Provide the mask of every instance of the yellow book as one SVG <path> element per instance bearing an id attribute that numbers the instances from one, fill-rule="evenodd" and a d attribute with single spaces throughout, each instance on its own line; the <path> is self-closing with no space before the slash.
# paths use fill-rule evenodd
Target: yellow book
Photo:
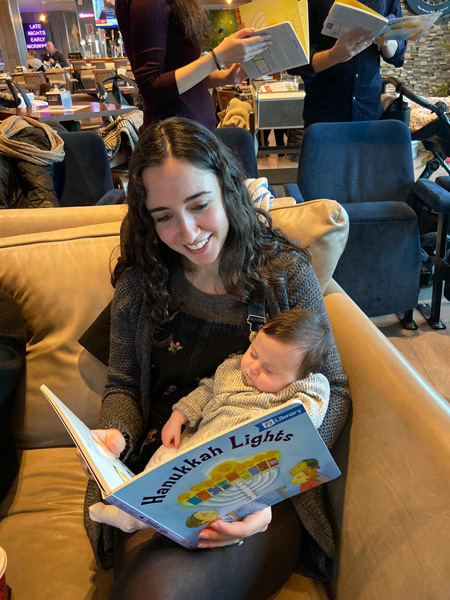
<path id="1" fill-rule="evenodd" d="M 307 0 L 256 0 L 240 6 L 236 9 L 237 19 L 241 28 L 247 27 L 254 28 L 257 34 L 270 33 L 272 37 L 272 46 L 251 61 L 247 61 L 243 66 L 251 78 L 308 64 L 309 60 L 309 40 L 308 7 Z"/>

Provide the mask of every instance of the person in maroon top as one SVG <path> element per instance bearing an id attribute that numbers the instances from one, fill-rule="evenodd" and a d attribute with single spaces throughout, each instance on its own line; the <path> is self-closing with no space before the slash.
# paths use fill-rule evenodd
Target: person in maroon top
<path id="1" fill-rule="evenodd" d="M 200 50 L 206 46 L 211 33 L 211 29 L 198 0 L 116 0 L 116 15 L 128 58 L 144 102 L 144 127 L 169 117 L 180 116 L 194 120 L 213 130 L 217 123 L 209 88 L 230 84 L 237 84 L 248 77 L 239 63 L 250 59 L 270 45 L 270 36 L 253 36 L 254 29 L 243 29 L 227 37 L 211 52 L 202 55 Z M 222 65 L 228 65 L 223 69 L 217 69 Z"/>

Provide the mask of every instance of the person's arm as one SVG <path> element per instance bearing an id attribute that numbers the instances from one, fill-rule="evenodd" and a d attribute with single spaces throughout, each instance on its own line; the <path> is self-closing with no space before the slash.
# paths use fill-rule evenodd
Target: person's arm
<path id="1" fill-rule="evenodd" d="M 136 335 L 138 324 L 138 320 L 143 301 L 140 289 L 140 280 L 137 267 L 124 272 L 117 283 L 111 310 L 111 323 L 109 364 L 99 424 L 101 429 L 115 429 L 120 431 L 127 441 L 125 455 L 122 460 L 126 459 L 142 434 L 144 418 L 142 410 L 140 386 L 141 374 L 141 366 L 136 351 Z"/>
<path id="2" fill-rule="evenodd" d="M 179 411 L 184 415 L 186 420 L 182 423 L 184 424 L 188 423 L 190 427 L 195 427 L 202 416 L 204 408 L 213 397 L 214 377 L 206 377 L 201 379 L 197 388 L 182 398 L 172 407 L 174 411 Z"/>
<path id="3" fill-rule="evenodd" d="M 169 26 L 169 14 L 166 0 L 134 0 L 130 5 L 129 13 L 123 15 L 120 8 L 116 12 L 122 32 L 133 38 L 131 42 L 125 38 L 125 44 L 139 89 L 147 105 L 154 106 L 173 100 L 205 79 L 217 69 L 211 53 L 206 54 L 179 69 L 164 72 L 166 63 Z M 225 39 L 215 50 L 219 62 L 231 64 L 252 57 L 267 46 L 267 42 L 261 43 L 261 37 L 245 38 L 249 30 L 243 30 Z"/>
<path id="4" fill-rule="evenodd" d="M 270 44 L 270 36 L 255 36 L 253 29 L 246 28 L 232 34 L 223 40 L 214 50 L 218 61 L 220 65 L 231 65 L 249 60 L 267 48 Z M 181 94 L 190 89 L 203 80 L 208 78 L 207 82 L 208 87 L 213 87 L 230 75 L 221 76 L 219 71 L 216 69 L 216 65 L 211 53 L 202 56 L 197 60 L 175 71 L 175 76 L 179 93 Z M 224 85 L 223 81 L 219 85 Z"/>
<path id="5" fill-rule="evenodd" d="M 397 68 L 403 66 L 407 44 L 407 42 L 402 40 L 402 41 L 389 40 L 379 44 L 380 52 L 385 62 L 391 64 Z M 390 5 L 388 4 L 385 16 L 402 17 L 402 10 L 400 0 L 391 0 Z"/>
<path id="6" fill-rule="evenodd" d="M 307 377 L 294 383 L 293 388 L 294 394 L 291 399 L 301 401 L 308 415 L 311 419 L 317 430 L 322 423 L 329 405 L 330 389 L 329 383 L 325 377 L 320 373 L 312 373 Z"/>
<path id="7" fill-rule="evenodd" d="M 346 62 L 364 50 L 372 44 L 373 38 L 371 33 L 360 28 L 356 28 L 349 32 L 344 36 L 336 41 L 332 48 L 315 53 L 312 57 L 311 62 L 314 72 L 318 73 L 327 69 L 340 63 Z"/>

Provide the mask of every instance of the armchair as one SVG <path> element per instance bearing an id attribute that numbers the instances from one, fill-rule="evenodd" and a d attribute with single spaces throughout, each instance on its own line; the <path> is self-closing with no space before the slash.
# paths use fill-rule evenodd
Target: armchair
<path id="1" fill-rule="evenodd" d="M 333 452 L 344 475 L 327 485 L 338 541 L 337 571 L 330 588 L 294 573 L 271 600 L 319 600 L 442 599 L 448 597 L 450 565 L 448 542 L 450 531 L 448 500 L 450 492 L 450 411 L 447 403 L 414 370 L 343 291 L 331 279 L 332 268 L 345 241 L 348 224 L 343 210 L 333 202 L 323 200 L 271 210 L 275 225 L 309 244 L 341 359 L 350 382 L 354 411 Z M 113 573 L 96 567 L 83 527 L 83 499 L 86 484 L 68 434 L 38 389 L 45 382 L 91 427 L 96 427 L 105 379 L 105 367 L 76 342 L 112 297 L 109 266 L 112 251 L 119 246 L 119 230 L 127 209 L 126 205 L 45 209 L 4 210 L 0 222 L 0 287 L 18 300 L 28 333 L 25 376 L 14 399 L 11 429 L 16 441 L 20 465 L 19 474 L 0 506 L 0 542 L 8 557 L 6 577 L 16 600 L 50 600 L 107 599 Z"/>
<path id="2" fill-rule="evenodd" d="M 407 329 L 416 329 L 411 312 L 418 302 L 420 267 L 420 248 L 417 218 L 413 209 L 415 197 L 421 190 L 415 186 L 410 134 L 407 126 L 398 120 L 314 124 L 305 131 L 300 154 L 297 181 L 300 192 L 296 190 L 297 201 L 308 201 L 319 198 L 333 198 L 345 207 L 350 219 L 350 230 L 348 243 L 334 274 L 335 279 L 369 317 L 406 312 L 402 322 Z M 286 186 L 287 194 L 294 195 L 293 186 Z"/>
<path id="3" fill-rule="evenodd" d="M 55 191 L 61 206 L 65 207 L 74 206 L 89 206 L 97 204 L 100 200 L 102 204 L 117 204 L 123 201 L 124 195 L 122 190 L 115 190 L 105 145 L 103 140 L 96 132 L 58 132 L 64 142 L 65 158 L 61 163 L 56 163 L 54 167 L 54 179 Z"/>

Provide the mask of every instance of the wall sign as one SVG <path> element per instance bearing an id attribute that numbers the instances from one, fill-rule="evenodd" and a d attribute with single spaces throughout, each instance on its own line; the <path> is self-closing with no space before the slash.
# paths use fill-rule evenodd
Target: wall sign
<path id="1" fill-rule="evenodd" d="M 415 14 L 432 13 L 439 11 L 445 14 L 450 13 L 450 0 L 406 0 L 407 4 Z"/>
<path id="2" fill-rule="evenodd" d="M 42 49 L 46 46 L 47 38 L 47 33 L 42 23 L 39 22 L 35 23 L 27 23 L 23 25 L 25 33 L 26 45 L 27 49 L 30 50 Z"/>

